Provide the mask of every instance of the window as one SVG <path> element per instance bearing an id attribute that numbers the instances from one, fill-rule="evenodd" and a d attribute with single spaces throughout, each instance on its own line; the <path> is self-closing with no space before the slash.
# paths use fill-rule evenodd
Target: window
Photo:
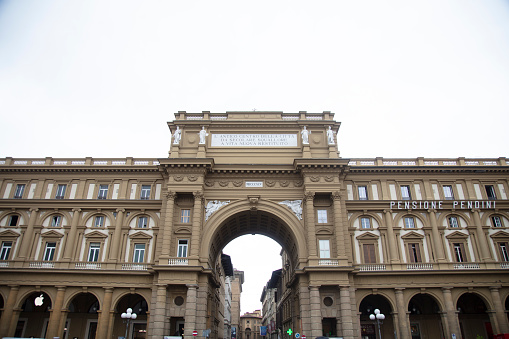
<path id="1" fill-rule="evenodd" d="M 453 243 L 454 255 L 456 262 L 465 262 L 465 255 L 464 244 L 462 243 Z"/>
<path id="2" fill-rule="evenodd" d="M 150 199 L 150 195 L 151 187 L 150 185 L 142 185 L 140 197 L 141 200 L 146 200 Z"/>
<path id="3" fill-rule="evenodd" d="M 55 251 L 56 249 L 56 242 L 47 242 L 46 245 L 43 258 L 43 261 L 52 261 L 54 258 Z"/>
<path id="4" fill-rule="evenodd" d="M 190 209 L 182 209 L 181 212 L 181 223 L 189 223 L 190 221 Z"/>
<path id="5" fill-rule="evenodd" d="M 408 245 L 410 260 L 410 262 L 415 263 L 417 263 L 422 262 L 421 258 L 420 247 L 418 243 L 409 243 Z"/>
<path id="6" fill-rule="evenodd" d="M 97 262 L 99 257 L 100 247 L 100 243 L 90 243 L 88 255 L 88 262 Z"/>
<path id="7" fill-rule="evenodd" d="M 133 262 L 136 263 L 140 263 L 144 262 L 145 246 L 145 244 L 135 244 L 134 247 Z"/>
<path id="8" fill-rule="evenodd" d="M 177 256 L 180 257 L 187 257 L 188 247 L 188 240 L 179 240 L 178 243 L 178 251 Z"/>
<path id="9" fill-rule="evenodd" d="M 488 199 L 491 200 L 496 200 L 496 195 L 495 190 L 493 185 L 486 185 L 485 187 Z"/>
<path id="10" fill-rule="evenodd" d="M 15 199 L 21 199 L 23 196 L 24 191 L 25 187 L 25 184 L 18 184 L 16 187 L 15 193 L 14 196 Z"/>
<path id="11" fill-rule="evenodd" d="M 458 220 L 457 217 L 453 216 L 452 216 L 448 217 L 448 219 L 449 227 L 454 228 L 458 228 L 459 226 Z"/>
<path id="12" fill-rule="evenodd" d="M 18 224 L 19 219 L 19 215 L 11 215 L 9 219 L 9 223 L 8 226 L 17 226 Z"/>
<path id="13" fill-rule="evenodd" d="M 319 244 L 320 258 L 330 258 L 330 244 L 329 240 L 319 240 Z"/>
<path id="14" fill-rule="evenodd" d="M 406 185 L 400 187 L 401 191 L 402 200 L 411 200 L 410 187 Z"/>
<path id="15" fill-rule="evenodd" d="M 0 251 L 0 260 L 8 260 L 12 246 L 12 242 L 3 242 Z"/>
<path id="16" fill-rule="evenodd" d="M 405 224 L 405 228 L 415 228 L 415 222 L 413 217 L 405 217 L 404 220 Z"/>
<path id="17" fill-rule="evenodd" d="M 498 216 L 494 216 L 491 218 L 493 223 L 493 227 L 503 227 L 501 218 Z"/>
<path id="18" fill-rule="evenodd" d="M 500 260 L 503 261 L 509 261 L 508 244 L 507 242 L 502 242 L 504 243 L 499 243 Z"/>
<path id="19" fill-rule="evenodd" d="M 103 227 L 104 225 L 104 216 L 96 216 L 94 222 L 94 226 L 97 227 Z"/>
<path id="20" fill-rule="evenodd" d="M 107 199 L 108 189 L 108 185 L 100 185 L 97 199 Z"/>
<path id="21" fill-rule="evenodd" d="M 143 217 L 139 217 L 138 220 L 138 228 L 147 228 L 148 226 L 148 217 L 144 216 Z"/>
<path id="22" fill-rule="evenodd" d="M 55 199 L 64 199 L 66 188 L 67 185 L 63 184 L 59 184 L 57 187 L 56 196 L 55 194 Z"/>
<path id="23" fill-rule="evenodd" d="M 51 227 L 60 227 L 61 225 L 62 216 L 60 215 L 56 215 L 52 217 Z"/>
<path id="24" fill-rule="evenodd" d="M 361 220 L 361 228 L 363 229 L 367 229 L 371 228 L 370 218 L 366 217 L 362 217 Z"/>
<path id="25" fill-rule="evenodd" d="M 359 200 L 368 200 L 367 189 L 367 187 L 365 186 L 359 186 L 358 188 Z"/>
<path id="26" fill-rule="evenodd" d="M 364 262 L 364 263 L 368 264 L 372 263 L 376 263 L 375 246 L 374 244 L 363 244 Z"/>
<path id="27" fill-rule="evenodd" d="M 443 185 L 443 190 L 445 199 L 448 200 L 454 200 L 454 196 L 452 186 L 448 185 L 444 186 Z"/>
<path id="28" fill-rule="evenodd" d="M 317 210 L 317 215 L 318 223 L 327 223 L 327 210 Z"/>

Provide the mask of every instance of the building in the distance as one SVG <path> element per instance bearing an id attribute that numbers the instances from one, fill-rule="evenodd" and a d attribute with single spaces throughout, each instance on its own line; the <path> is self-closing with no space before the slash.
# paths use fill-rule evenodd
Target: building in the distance
<path id="1" fill-rule="evenodd" d="M 233 270 L 221 251 L 232 240 L 246 234 L 263 234 L 281 244 L 283 262 L 276 298 L 276 326 L 281 339 L 293 338 L 296 333 L 311 338 L 323 335 L 348 339 L 376 339 L 379 328 L 371 318 L 377 308 L 386 318 L 380 328 L 382 336 L 403 339 L 430 338 L 488 338 L 495 333 L 509 333 L 509 167 L 506 158 L 373 158 L 341 159 L 336 136 L 340 126 L 331 112 L 301 113 L 268 112 L 178 112 L 168 126 L 172 134 L 170 153 L 158 159 L 1 158 L 0 168 L 0 337 L 92 338 L 113 339 L 128 334 L 129 338 L 157 338 L 184 333 L 186 339 L 209 332 L 211 339 L 228 337 L 228 314 L 225 299 L 226 277 L 231 277 L 231 337 L 243 335 L 237 313 L 243 275 Z M 138 316 L 127 324 L 122 316 L 129 309 Z M 378 136 L 367 136 L 358 131 L 364 142 L 377 142 Z"/>
<path id="2" fill-rule="evenodd" d="M 253 312 L 248 312 L 244 313 L 241 317 L 241 334 L 239 339 L 261 339 L 262 337 L 260 333 L 260 326 L 262 326 L 262 314 L 261 310 L 256 310 Z"/>
<path id="3" fill-rule="evenodd" d="M 244 282 L 244 272 L 236 269 L 234 269 L 234 274 L 230 281 L 231 285 L 231 290 L 232 294 L 231 301 L 231 338 L 233 339 L 238 338 L 238 334 L 240 330 L 241 301 L 242 285 Z"/>

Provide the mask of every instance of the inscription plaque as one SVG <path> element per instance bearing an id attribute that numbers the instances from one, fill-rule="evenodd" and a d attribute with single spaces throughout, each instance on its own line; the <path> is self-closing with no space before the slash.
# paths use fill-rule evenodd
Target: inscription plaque
<path id="1" fill-rule="evenodd" d="M 297 134 L 212 134 L 211 139 L 211 146 L 214 147 L 297 147 Z"/>

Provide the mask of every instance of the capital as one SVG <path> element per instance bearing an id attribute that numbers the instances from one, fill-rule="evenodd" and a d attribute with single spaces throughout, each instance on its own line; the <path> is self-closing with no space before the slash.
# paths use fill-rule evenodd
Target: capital
<path id="1" fill-rule="evenodd" d="M 304 193 L 304 200 L 309 201 L 309 200 L 312 201 L 315 195 L 315 192 L 314 192 L 309 191 Z"/>
<path id="2" fill-rule="evenodd" d="M 177 194 L 176 192 L 172 191 L 168 191 L 165 195 L 165 197 L 169 200 L 174 200 L 176 198 Z"/>
<path id="3" fill-rule="evenodd" d="M 340 191 L 334 191 L 336 192 L 332 192 L 332 200 L 337 201 L 341 200 L 341 195 Z"/>
<path id="4" fill-rule="evenodd" d="M 202 200 L 204 196 L 204 195 L 203 191 L 195 191 L 194 193 L 193 191 L 193 195 L 195 199 L 196 200 Z"/>

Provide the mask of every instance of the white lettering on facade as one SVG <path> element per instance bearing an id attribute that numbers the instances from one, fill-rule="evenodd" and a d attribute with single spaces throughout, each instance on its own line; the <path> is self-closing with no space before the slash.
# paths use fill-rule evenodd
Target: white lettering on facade
<path id="1" fill-rule="evenodd" d="M 263 187 L 263 182 L 259 181 L 261 182 L 250 181 L 246 181 L 245 183 L 245 187 Z"/>
<path id="2" fill-rule="evenodd" d="M 212 134 L 211 139 L 211 146 L 214 147 L 297 147 L 297 134 Z"/>
<path id="3" fill-rule="evenodd" d="M 436 209 L 440 210 L 448 207 L 444 206 L 444 201 L 390 201 L 390 209 L 402 209 L 406 210 L 421 209 Z M 496 209 L 496 201 L 452 201 L 452 209 L 457 209 L 459 206 L 459 209 L 480 209 Z"/>

